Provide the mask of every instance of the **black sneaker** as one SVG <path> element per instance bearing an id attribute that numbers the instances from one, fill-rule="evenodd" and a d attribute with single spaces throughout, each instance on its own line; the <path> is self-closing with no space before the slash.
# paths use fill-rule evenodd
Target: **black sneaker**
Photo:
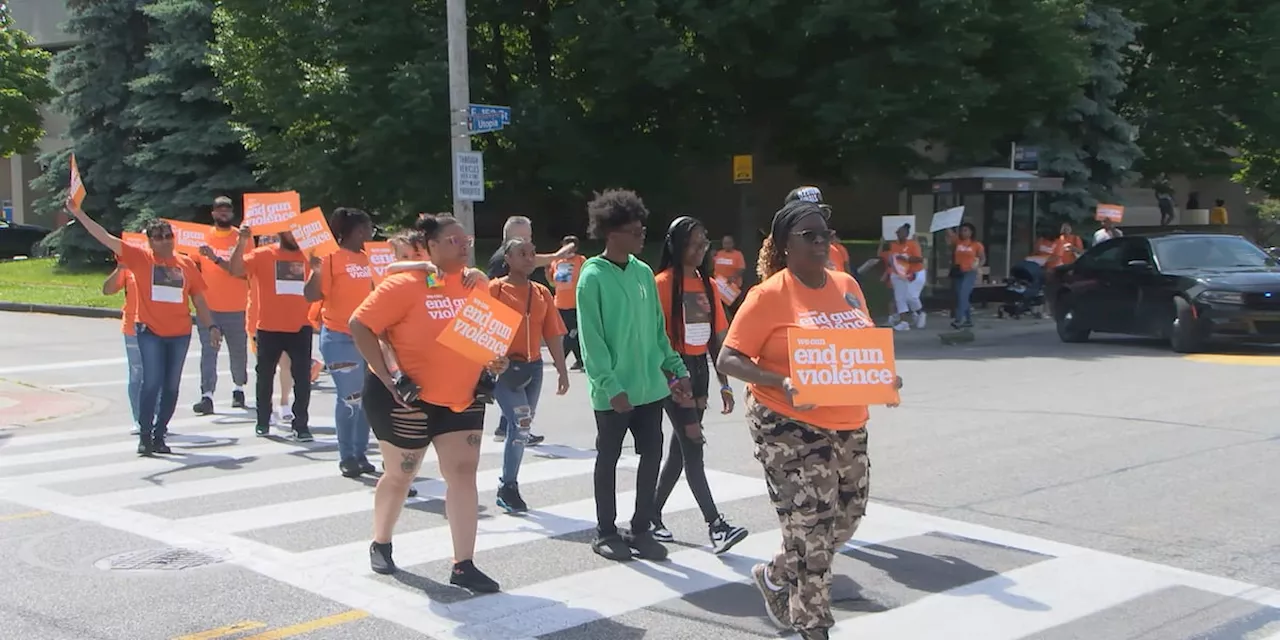
<path id="1" fill-rule="evenodd" d="M 668 558 L 668 550 L 654 538 L 651 531 L 646 530 L 641 532 L 629 532 L 624 538 L 626 543 L 635 553 L 641 559 L 653 561 L 662 561 Z"/>
<path id="2" fill-rule="evenodd" d="M 255 435 L 258 437 L 266 437 L 270 435 L 270 424 L 257 424 L 255 427 Z"/>
<path id="3" fill-rule="evenodd" d="M 586 368 L 583 362 L 579 361 L 572 365 L 570 368 L 571 371 L 582 371 Z"/>
<path id="4" fill-rule="evenodd" d="M 151 439 L 145 435 L 140 435 L 138 444 L 136 450 L 137 454 L 141 456 L 149 456 L 153 454 Z"/>
<path id="5" fill-rule="evenodd" d="M 381 544 L 373 542 L 370 547 L 370 556 L 371 570 L 376 573 L 384 575 L 388 575 L 396 573 L 398 569 L 392 558 L 392 543 Z"/>
<path id="6" fill-rule="evenodd" d="M 478 593 L 497 593 L 500 589 L 499 584 L 476 567 L 471 559 L 453 564 L 450 579 L 450 584 Z"/>
<path id="7" fill-rule="evenodd" d="M 166 444 L 164 436 L 157 436 L 152 439 L 151 447 L 152 452 L 160 454 L 172 454 L 172 449 Z"/>
<path id="8" fill-rule="evenodd" d="M 378 470 L 367 458 L 362 456 L 357 463 L 362 474 L 372 474 Z"/>
<path id="9" fill-rule="evenodd" d="M 494 432 L 493 440 L 496 442 L 505 442 L 507 433 L 505 429 L 501 429 Z"/>
<path id="10" fill-rule="evenodd" d="M 528 506 L 520 494 L 518 487 L 518 483 L 503 484 L 498 490 L 496 504 L 509 514 L 514 513 L 523 513 L 528 511 Z"/>
<path id="11" fill-rule="evenodd" d="M 419 492 L 416 486 L 411 485 L 407 493 L 407 498 L 415 498 L 419 496 Z"/>
<path id="12" fill-rule="evenodd" d="M 607 559 L 620 562 L 632 560 L 633 557 L 631 548 L 617 533 L 609 535 L 596 537 L 598 538 L 591 543 L 592 550 L 597 554 Z"/>
<path id="13" fill-rule="evenodd" d="M 301 427 L 293 429 L 292 439 L 298 442 L 308 443 L 315 441 L 313 436 L 307 427 Z"/>
<path id="14" fill-rule="evenodd" d="M 348 478 L 355 478 L 362 475 L 363 471 L 360 465 L 359 461 L 353 459 L 340 461 L 339 469 L 342 476 Z"/>
<path id="15" fill-rule="evenodd" d="M 247 408 L 244 391 L 239 390 L 234 390 L 232 393 L 232 408 L 245 409 Z"/>
<path id="16" fill-rule="evenodd" d="M 730 525 L 721 516 L 709 526 L 709 535 L 714 552 L 717 555 L 725 553 L 748 536 L 748 530 L 742 527 Z"/>
<path id="17" fill-rule="evenodd" d="M 202 397 L 198 402 L 193 405 L 193 411 L 198 415 L 209 415 L 214 413 L 214 408 L 212 399 L 208 397 Z"/>
<path id="18" fill-rule="evenodd" d="M 541 444 L 545 441 L 545 436 L 530 434 L 525 444 L 526 447 L 533 447 L 537 446 Z"/>

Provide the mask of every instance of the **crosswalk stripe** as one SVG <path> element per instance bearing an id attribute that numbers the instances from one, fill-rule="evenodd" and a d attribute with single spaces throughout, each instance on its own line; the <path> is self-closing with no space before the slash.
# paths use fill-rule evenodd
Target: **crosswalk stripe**
<path id="1" fill-rule="evenodd" d="M 560 536 L 596 527 L 595 499 L 591 498 L 531 511 L 523 517 L 480 519 L 475 551 L 503 548 L 540 539 Z M 449 558 L 452 553 L 451 535 L 448 526 L 397 534 L 395 538 L 396 564 L 404 567 Z M 368 540 L 299 553 L 302 563 L 329 566 L 339 573 L 366 574 L 370 573 L 367 556 Z M 763 495 L 767 489 L 761 479 L 708 470 L 707 476 L 716 493 L 717 500 L 723 503 Z M 696 502 L 687 485 L 681 482 L 669 499 L 665 511 L 672 513 L 696 507 Z M 619 522 L 629 520 L 634 510 L 635 492 L 617 494 Z"/>
<path id="2" fill-rule="evenodd" d="M 94 501 L 107 506 L 128 507 L 204 497 L 329 477 L 333 477 L 337 472 L 336 466 L 325 464 L 309 464 L 252 472 L 242 472 L 207 479 L 182 481 L 91 495 Z"/>
<path id="3" fill-rule="evenodd" d="M 126 454 L 130 452 L 130 445 L 136 445 L 136 437 L 128 435 L 127 429 L 118 432 L 119 441 L 79 447 L 67 447 L 30 453 L 14 453 L 6 449 L 0 450 L 0 464 L 7 468 L 115 454 Z M 254 437 L 252 423 L 213 429 L 202 430 L 196 433 L 181 434 L 181 438 L 176 437 L 170 442 L 171 446 L 181 446 L 188 443 L 195 437 L 211 440 L 231 438 L 248 439 Z"/>
<path id="4" fill-rule="evenodd" d="M 309 444 L 267 441 L 262 444 L 255 445 L 227 447 L 207 454 L 194 452 L 179 456 L 140 458 L 102 465 L 86 466 L 13 476 L 0 477 L 0 487 L 9 484 L 32 486 L 78 482 L 124 475 L 144 475 L 169 471 L 177 471 L 197 465 L 208 466 L 286 454 L 326 446 L 325 442 L 319 441 Z M 131 442 L 126 441 L 119 444 L 122 458 L 133 455 Z M 330 440 L 329 446 L 336 444 Z"/>
<path id="5" fill-rule="evenodd" d="M 267 505 L 234 511 L 208 514 L 179 520 L 180 524 L 200 529 L 225 533 L 236 533 L 317 520 L 329 517 L 373 510 L 373 489 L 366 489 L 279 504 Z M 526 485 L 588 474 L 594 468 L 594 460 L 572 459 L 561 459 L 522 465 L 520 472 L 521 485 Z M 415 483 L 421 494 L 409 502 L 444 499 L 445 483 L 437 478 Z M 481 470 L 477 474 L 477 485 L 482 489 L 496 485 L 502 473 L 501 468 Z M 634 466 L 635 462 L 631 461 L 628 466 Z"/>
<path id="6" fill-rule="evenodd" d="M 601 619 L 610 618 L 728 584 L 750 582 L 752 565 L 771 560 L 780 547 L 780 530 L 754 532 L 726 554 L 718 556 L 703 548 L 672 553 L 666 562 L 652 564 L 622 563 L 588 572 L 570 575 L 497 594 L 483 596 L 444 606 L 448 618 L 467 630 L 464 635 L 441 638 L 528 638 L 552 634 Z M 905 523 L 887 521 L 863 528 L 851 546 L 874 544 L 926 533 L 924 529 Z"/>
<path id="7" fill-rule="evenodd" d="M 14 449 L 39 446 L 105 437 L 116 436 L 128 437 L 133 425 L 126 423 L 122 423 L 116 426 L 62 430 L 46 433 L 27 433 L 38 429 L 27 427 L 11 430 L 0 430 L 0 433 L 15 434 L 10 437 L 0 441 L 0 452 L 8 452 Z M 186 427 L 218 424 L 210 421 L 210 417 L 198 417 L 176 418 L 170 422 L 169 431 L 179 432 Z M 251 430 L 253 417 L 245 416 L 220 415 L 215 418 L 237 418 L 246 421 L 238 423 Z"/>
<path id="8" fill-rule="evenodd" d="M 1155 573 L 1118 570 L 1114 561 L 1089 554 L 1050 560 L 1001 574 L 872 616 L 864 616 L 841 622 L 830 636 L 835 640 L 873 637 L 934 638 L 982 638 L 986 640 L 1016 640 L 1171 585 L 1169 578 Z M 996 603 L 1002 606 L 975 606 L 975 602 Z M 939 621 L 945 621 L 945 632 L 940 633 Z"/>

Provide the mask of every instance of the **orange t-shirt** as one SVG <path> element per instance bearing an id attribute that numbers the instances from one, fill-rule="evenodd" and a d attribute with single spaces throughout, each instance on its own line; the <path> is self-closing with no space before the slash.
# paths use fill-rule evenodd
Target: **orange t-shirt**
<path id="1" fill-rule="evenodd" d="M 849 254 L 846 247 L 841 242 L 831 242 L 829 250 L 829 268 L 844 272 L 849 272 Z"/>
<path id="2" fill-rule="evenodd" d="M 192 257 L 197 261 L 207 286 L 205 297 L 209 310 L 217 312 L 242 312 L 246 310 L 248 295 L 248 285 L 245 279 L 232 276 L 227 269 L 200 255 Z M 238 241 L 238 229 L 234 228 L 224 232 L 215 228 L 207 237 L 208 245 L 218 257 L 225 261 L 229 259 Z"/>
<path id="3" fill-rule="evenodd" d="M 290 333 L 296 333 L 310 324 L 309 317 L 311 305 L 304 296 L 303 290 L 309 274 L 309 267 L 305 256 L 299 251 L 289 251 L 276 245 L 257 248 L 243 257 L 245 268 L 255 292 L 256 323 L 255 330 Z"/>
<path id="4" fill-rule="evenodd" d="M 678 340 L 672 318 L 674 269 L 669 268 L 656 275 L 655 282 L 668 336 L 673 348 L 680 354 L 688 356 L 700 356 L 706 354 L 712 337 L 728 330 L 728 322 L 724 307 L 713 285 L 709 295 L 702 281 L 696 274 L 686 274 L 683 280 L 680 318 L 683 322 L 681 336 Z"/>
<path id="5" fill-rule="evenodd" d="M 517 357 L 532 362 L 541 361 L 541 347 L 543 340 L 551 340 L 566 334 L 567 330 L 558 312 L 550 291 L 541 285 L 530 281 L 526 287 L 519 287 L 509 282 L 507 276 L 490 281 L 489 292 L 492 297 L 523 314 L 528 310 L 526 319 L 522 321 L 513 338 L 507 353 L 508 357 Z M 530 291 L 534 293 L 531 301 Z M 538 336 L 537 340 L 531 337 Z"/>
<path id="6" fill-rule="evenodd" d="M 749 291 L 729 330 L 724 345 L 745 355 L 763 369 L 784 376 L 790 376 L 790 360 L 787 331 L 792 328 L 857 329 L 874 328 L 874 324 L 867 312 L 865 298 L 856 280 L 847 273 L 827 271 L 827 281 L 821 289 L 810 289 L 794 278 L 788 270 L 784 269 Z M 832 430 L 852 430 L 864 427 L 869 416 L 867 406 L 820 407 L 807 411 L 798 411 L 791 405 L 783 389 L 753 384 L 747 387 L 754 398 L 771 410 L 801 422 Z"/>
<path id="7" fill-rule="evenodd" d="M 371 292 L 373 287 L 372 272 L 369 258 L 364 252 L 355 252 L 345 249 L 340 250 L 323 258 L 320 269 L 321 286 L 323 299 L 323 310 L 321 315 L 323 324 L 328 330 L 349 334 L 348 322 L 351 315 Z"/>
<path id="8" fill-rule="evenodd" d="M 136 331 L 135 322 L 137 322 L 138 292 L 132 273 L 126 268 L 122 268 L 121 276 L 124 280 L 124 301 L 122 309 L 122 333 L 127 336 L 136 336 Z"/>
<path id="9" fill-rule="evenodd" d="M 970 240 L 961 240 L 957 239 L 954 245 L 953 262 L 961 271 L 966 272 L 971 271 L 975 268 L 979 254 L 983 253 L 983 246 L 981 242 Z"/>
<path id="10" fill-rule="evenodd" d="M 713 259 L 713 278 L 724 278 L 739 287 L 742 283 L 742 271 L 745 267 L 745 261 L 742 253 L 737 250 L 722 250 L 716 252 Z"/>
<path id="11" fill-rule="evenodd" d="M 559 309 L 576 309 L 576 287 L 579 277 L 579 272 L 587 257 L 580 255 L 576 255 L 570 258 L 552 260 L 547 270 L 555 287 L 555 306 Z"/>
<path id="12" fill-rule="evenodd" d="M 206 289 L 204 281 L 194 262 L 186 257 L 178 254 L 166 259 L 157 259 L 149 249 L 142 249 L 122 243 L 120 259 L 133 275 L 138 293 L 137 322 L 144 325 L 153 333 L 162 337 L 175 337 L 191 335 L 192 323 L 187 301 L 193 296 L 202 294 Z"/>
<path id="13" fill-rule="evenodd" d="M 1075 253 L 1068 248 L 1073 248 L 1077 251 L 1083 251 L 1083 244 L 1081 238 L 1075 235 L 1065 235 L 1060 237 L 1052 244 L 1050 266 L 1069 265 L 1074 263 L 1077 257 Z"/>
<path id="14" fill-rule="evenodd" d="M 438 342 L 438 335 L 453 322 L 455 315 L 471 294 L 462 281 L 461 271 L 447 274 L 441 287 L 427 287 L 425 271 L 411 271 L 392 274 L 382 281 L 357 309 L 352 316 L 374 333 L 382 336 L 390 343 L 401 370 L 422 389 L 420 398 L 427 403 L 461 412 L 474 403 L 476 386 L 484 367 Z"/>
<path id="15" fill-rule="evenodd" d="M 911 239 L 904 241 L 892 241 L 881 256 L 890 272 L 909 279 L 924 268 L 923 263 L 912 263 L 908 261 L 912 258 L 922 258 L 922 251 L 918 241 Z"/>

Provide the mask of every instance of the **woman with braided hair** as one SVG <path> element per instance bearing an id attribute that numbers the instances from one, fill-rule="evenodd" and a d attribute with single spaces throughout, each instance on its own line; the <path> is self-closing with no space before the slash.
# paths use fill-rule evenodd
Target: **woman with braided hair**
<path id="1" fill-rule="evenodd" d="M 826 640 L 833 622 L 830 605 L 831 566 L 834 554 L 854 535 L 867 506 L 870 469 L 867 446 L 868 407 L 795 405 L 796 387 L 790 378 L 789 330 L 794 328 L 856 330 L 874 327 L 859 285 L 850 274 L 827 269 L 832 233 L 822 206 L 810 201 L 792 200 L 776 213 L 757 262 L 761 284 L 749 291 L 730 328 L 717 362 L 719 371 L 748 383 L 746 405 L 747 421 L 782 529 L 782 547 L 772 561 L 753 567 L 754 582 L 764 598 L 768 617 L 780 627 L 796 629 L 803 640 Z"/>

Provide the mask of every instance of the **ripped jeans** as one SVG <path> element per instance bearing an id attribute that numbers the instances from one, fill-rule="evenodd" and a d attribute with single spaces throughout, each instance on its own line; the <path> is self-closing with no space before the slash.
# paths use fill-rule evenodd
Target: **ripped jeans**
<path id="1" fill-rule="evenodd" d="M 504 449 L 501 484 L 513 484 L 517 483 L 519 469 L 522 462 L 525 446 L 529 439 L 532 421 L 535 415 L 543 380 L 543 362 L 539 360 L 523 365 L 531 368 L 532 375 L 528 382 L 518 389 L 499 379 L 494 391 L 494 397 L 508 423 Z"/>
<path id="2" fill-rule="evenodd" d="M 320 352 L 335 385 L 335 421 L 340 461 L 365 460 L 370 436 L 370 430 L 361 400 L 365 377 L 366 363 L 357 349 L 351 335 L 322 327 L 319 342 Z"/>

